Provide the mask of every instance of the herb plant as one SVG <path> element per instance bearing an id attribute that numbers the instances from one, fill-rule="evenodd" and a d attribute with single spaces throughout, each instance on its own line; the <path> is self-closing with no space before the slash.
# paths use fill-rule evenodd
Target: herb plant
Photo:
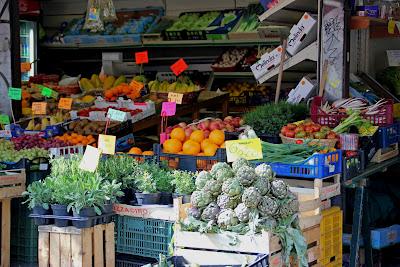
<path id="1" fill-rule="evenodd" d="M 137 182 L 137 187 L 140 192 L 145 193 L 156 193 L 158 192 L 155 181 L 152 178 L 152 174 L 147 171 L 143 171 L 143 173 L 139 176 L 138 176 L 136 180 Z"/>
<path id="2" fill-rule="evenodd" d="M 51 197 L 52 193 L 51 189 L 47 187 L 44 181 L 35 181 L 27 187 L 27 191 L 23 192 L 21 196 L 27 196 L 28 198 L 24 203 L 29 203 L 28 208 L 32 209 L 37 206 L 40 206 L 47 210 L 49 209 L 49 204 L 51 200 Z"/>
<path id="3" fill-rule="evenodd" d="M 172 182 L 175 186 L 175 193 L 186 195 L 190 195 L 196 189 L 195 182 L 195 174 L 191 172 L 182 171 L 178 170 L 174 170 L 172 173 L 173 178 L 174 178 Z"/>

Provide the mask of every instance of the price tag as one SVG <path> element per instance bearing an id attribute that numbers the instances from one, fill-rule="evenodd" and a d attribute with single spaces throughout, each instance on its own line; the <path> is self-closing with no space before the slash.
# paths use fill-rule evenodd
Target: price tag
<path id="1" fill-rule="evenodd" d="M 144 84 L 140 82 L 134 80 L 133 79 L 129 85 L 135 90 L 141 90 L 144 86 Z"/>
<path id="2" fill-rule="evenodd" d="M 8 93 L 8 97 L 12 100 L 21 100 L 22 98 L 22 90 L 21 88 L 17 88 L 9 87 Z"/>
<path id="3" fill-rule="evenodd" d="M 0 124 L 6 125 L 10 124 L 10 120 L 8 115 L 1 114 L 0 117 Z"/>
<path id="4" fill-rule="evenodd" d="M 172 65 L 170 67 L 173 72 L 176 76 L 178 76 L 184 71 L 187 69 L 188 69 L 188 66 L 182 57 L 181 59 L 180 59 Z"/>
<path id="5" fill-rule="evenodd" d="M 58 105 L 59 110 L 60 109 L 71 110 L 73 99 L 71 98 L 60 98 Z"/>
<path id="6" fill-rule="evenodd" d="M 135 61 L 137 65 L 141 64 L 148 63 L 148 52 L 146 51 L 142 51 L 144 52 L 136 52 L 135 55 Z"/>
<path id="7" fill-rule="evenodd" d="M 46 113 L 47 103 L 45 102 L 33 102 L 32 105 L 32 114 L 37 115 L 46 115 Z"/>
<path id="8" fill-rule="evenodd" d="M 394 117 L 396 118 L 400 118 L 400 103 L 396 103 L 394 104 L 393 105 L 393 109 Z"/>
<path id="9" fill-rule="evenodd" d="M 11 131 L 9 130 L 0 130 L 0 138 L 11 138 L 12 136 Z"/>
<path id="10" fill-rule="evenodd" d="M 116 136 L 106 135 L 104 135 L 100 134 L 98 140 L 98 148 L 100 149 L 102 153 L 111 155 L 115 154 L 115 148 L 116 140 Z"/>
<path id="11" fill-rule="evenodd" d="M 174 116 L 176 112 L 176 103 L 174 102 L 163 102 L 162 105 L 161 116 Z"/>
<path id="12" fill-rule="evenodd" d="M 177 104 L 182 104 L 182 100 L 184 95 L 180 93 L 169 92 L 168 95 L 168 101 L 171 102 L 175 102 Z"/>
<path id="13" fill-rule="evenodd" d="M 50 88 L 46 87 L 42 85 L 38 85 L 38 88 L 42 89 L 41 92 L 42 95 L 46 97 L 52 98 L 56 98 L 58 97 L 58 93 L 53 90 Z"/>
<path id="14" fill-rule="evenodd" d="M 109 108 L 111 109 L 108 110 L 107 117 L 113 120 L 122 122 L 125 121 L 126 117 L 126 112 L 121 111 Z"/>
<path id="15" fill-rule="evenodd" d="M 240 158 L 243 158 L 247 160 L 263 159 L 261 142 L 259 138 L 255 138 L 257 139 L 248 139 L 238 140 L 226 141 L 226 148 L 227 158 L 228 162 L 232 162 Z"/>
<path id="16" fill-rule="evenodd" d="M 80 163 L 79 168 L 90 172 L 94 172 L 96 169 L 98 165 L 101 154 L 100 150 L 92 146 L 88 145 L 87 144 L 85 152 Z"/>
<path id="17" fill-rule="evenodd" d="M 390 34 L 394 34 L 396 24 L 394 20 L 389 20 L 387 28 L 388 29 L 388 33 Z"/>
<path id="18" fill-rule="evenodd" d="M 390 66 L 400 66 L 400 50 L 386 50 L 388 62 L 389 67 Z"/>
<path id="19" fill-rule="evenodd" d="M 31 64 L 28 62 L 21 62 L 21 72 L 29 72 L 31 69 Z"/>

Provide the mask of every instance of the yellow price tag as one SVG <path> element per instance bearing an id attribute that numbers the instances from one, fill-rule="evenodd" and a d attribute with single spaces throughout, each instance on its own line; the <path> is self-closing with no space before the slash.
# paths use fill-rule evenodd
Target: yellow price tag
<path id="1" fill-rule="evenodd" d="M 32 105 L 32 114 L 37 115 L 46 115 L 47 103 L 45 102 L 33 102 Z"/>
<path id="2" fill-rule="evenodd" d="M 171 102 L 175 102 L 177 104 L 182 104 L 183 94 L 179 93 L 169 92 L 168 95 L 168 101 Z"/>
<path id="3" fill-rule="evenodd" d="M 73 98 L 60 98 L 58 106 L 59 109 L 71 110 L 73 100 L 71 99 Z"/>
<path id="4" fill-rule="evenodd" d="M 226 146 L 226 150 L 227 158 L 228 162 L 232 162 L 240 158 L 243 158 L 247 160 L 263 159 L 261 142 L 259 138 L 255 138 L 257 139 L 249 139 L 237 140 L 227 141 L 225 142 Z"/>
<path id="5" fill-rule="evenodd" d="M 100 134 L 98 140 L 98 147 L 102 152 L 102 153 L 111 155 L 115 154 L 115 148 L 116 140 L 116 136 L 106 135 L 104 135 Z"/>
<path id="6" fill-rule="evenodd" d="M 101 151 L 93 146 L 87 145 L 86 148 L 85 152 L 80 163 L 79 168 L 90 172 L 94 172 L 96 169 L 98 165 L 101 154 Z"/>
<path id="7" fill-rule="evenodd" d="M 394 34 L 395 30 L 395 28 L 396 24 L 394 20 L 389 20 L 387 28 L 388 29 L 388 33 L 390 34 Z"/>

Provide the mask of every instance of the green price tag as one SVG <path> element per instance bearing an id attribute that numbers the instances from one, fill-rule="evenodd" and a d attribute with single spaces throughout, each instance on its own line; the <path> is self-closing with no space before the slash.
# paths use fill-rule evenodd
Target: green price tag
<path id="1" fill-rule="evenodd" d="M 0 117 L 0 124 L 6 125 L 10 124 L 10 120 L 8 115 L 5 115 L 1 114 Z"/>
<path id="2" fill-rule="evenodd" d="M 17 88 L 9 87 L 8 93 L 8 97 L 12 100 L 21 100 L 22 98 L 22 90 L 21 88 Z"/>
<path id="3" fill-rule="evenodd" d="M 41 90 L 41 94 L 46 97 L 50 97 L 57 98 L 58 94 L 58 93 L 54 91 L 50 88 L 40 85 L 39 88 L 43 89 Z"/>
<path id="4" fill-rule="evenodd" d="M 113 109 L 110 108 L 108 111 L 107 117 L 112 120 L 118 121 L 122 122 L 125 121 L 126 117 L 126 112 L 121 111 Z"/>

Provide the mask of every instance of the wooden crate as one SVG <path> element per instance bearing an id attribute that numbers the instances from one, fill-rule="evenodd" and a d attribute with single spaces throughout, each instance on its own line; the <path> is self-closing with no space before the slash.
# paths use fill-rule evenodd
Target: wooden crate
<path id="1" fill-rule="evenodd" d="M 398 143 L 397 143 L 390 146 L 386 149 L 382 149 L 382 148 L 377 151 L 371 160 L 371 162 L 378 163 L 380 163 L 387 160 L 397 156 L 398 155 L 399 155 Z"/>
<path id="2" fill-rule="evenodd" d="M 98 225 L 91 228 L 81 229 L 74 227 L 56 227 L 52 225 L 38 226 L 39 235 L 38 242 L 39 267 L 56 267 L 60 266 L 87 267 L 115 267 L 115 252 L 114 229 L 114 223 Z"/>

